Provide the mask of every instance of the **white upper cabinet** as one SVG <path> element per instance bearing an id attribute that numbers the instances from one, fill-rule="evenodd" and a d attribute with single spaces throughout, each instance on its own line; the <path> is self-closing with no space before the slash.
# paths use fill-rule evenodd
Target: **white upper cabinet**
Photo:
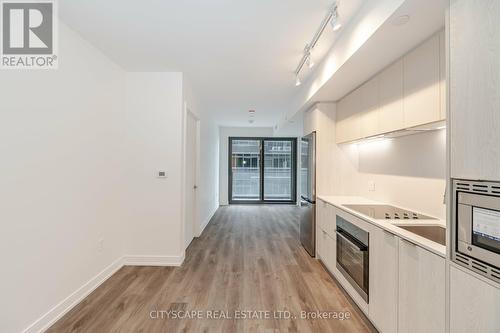
<path id="1" fill-rule="evenodd" d="M 347 142 L 435 122 L 445 119 L 446 115 L 446 72 L 445 63 L 444 32 L 437 33 L 403 57 L 385 69 L 369 81 L 340 100 L 337 106 L 336 143 Z"/>
<path id="2" fill-rule="evenodd" d="M 361 137 L 367 137 L 372 136 L 378 134 L 380 126 L 379 119 L 380 98 L 379 93 L 379 78 L 375 77 L 360 87 L 360 102 L 361 108 L 360 115 Z"/>
<path id="3" fill-rule="evenodd" d="M 447 109 L 446 104 L 447 97 L 446 74 L 447 76 L 446 61 L 447 56 L 446 53 L 446 37 L 445 30 L 442 30 L 439 36 L 439 49 L 440 71 L 440 119 L 446 119 L 447 117 L 446 112 L 447 114 Z"/>
<path id="4" fill-rule="evenodd" d="M 440 95 L 440 76 L 439 43 L 439 34 L 438 33 L 406 55 L 403 59 L 404 98 L 403 96 L 404 110 L 405 127 L 412 127 L 437 121 L 441 119 L 441 113 L 440 108 L 441 104 Z"/>
<path id="5" fill-rule="evenodd" d="M 336 129 L 336 142 L 346 142 L 355 140 L 361 137 L 360 115 L 359 112 L 361 104 L 360 101 L 360 90 L 357 89 L 342 99 L 337 106 Z"/>
<path id="6" fill-rule="evenodd" d="M 456 178 L 492 180 L 500 180 L 500 5 L 500 1 L 488 1 L 452 0 L 450 7 L 450 116 L 449 122 L 451 149 L 451 177 Z"/>
<path id="7" fill-rule="evenodd" d="M 402 129 L 404 128 L 403 97 L 403 60 L 399 60 L 380 73 L 379 78 L 379 87 L 380 103 L 379 120 L 380 132 L 385 133 Z"/>

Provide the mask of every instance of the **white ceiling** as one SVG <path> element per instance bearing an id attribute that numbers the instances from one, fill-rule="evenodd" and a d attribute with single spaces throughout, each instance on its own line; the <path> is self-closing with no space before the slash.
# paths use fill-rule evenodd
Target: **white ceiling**
<path id="1" fill-rule="evenodd" d="M 248 109 L 257 109 L 254 126 L 273 126 L 286 111 L 289 100 L 295 91 L 293 72 L 301 57 L 304 46 L 312 37 L 334 0 L 148 0 L 66 0 L 58 2 L 61 19 L 101 50 L 114 61 L 128 71 L 181 71 L 185 73 L 204 110 L 211 112 L 220 125 L 248 125 Z M 340 18 L 346 23 L 359 9 L 365 0 L 342 0 L 339 5 Z M 320 41 L 314 55 L 317 60 L 330 48 L 336 36 L 329 28 L 327 34 Z"/>

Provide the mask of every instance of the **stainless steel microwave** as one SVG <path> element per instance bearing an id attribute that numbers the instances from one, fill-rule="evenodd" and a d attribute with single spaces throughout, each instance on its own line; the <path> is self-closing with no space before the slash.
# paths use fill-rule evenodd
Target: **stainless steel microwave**
<path id="1" fill-rule="evenodd" d="M 453 261 L 495 281 L 500 283 L 500 183 L 493 182 L 458 180 L 453 180 L 453 202 L 452 219 L 454 228 L 452 234 L 452 257 Z"/>

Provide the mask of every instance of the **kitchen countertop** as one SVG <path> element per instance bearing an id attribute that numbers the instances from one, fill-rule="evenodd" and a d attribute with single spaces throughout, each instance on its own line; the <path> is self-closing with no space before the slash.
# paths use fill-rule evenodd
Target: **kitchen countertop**
<path id="1" fill-rule="evenodd" d="M 344 206 L 344 205 L 363 204 L 373 204 L 378 205 L 391 203 L 379 202 L 361 197 L 351 196 L 328 196 L 318 195 L 319 199 L 328 203 L 336 207 L 369 223 L 381 228 L 410 242 L 415 244 L 440 256 L 446 258 L 446 247 L 438 243 L 432 241 L 408 231 L 398 227 L 398 225 L 438 225 L 446 228 L 446 221 L 440 219 L 434 220 L 399 220 L 402 222 L 388 222 L 387 220 L 375 219 L 355 211 Z"/>

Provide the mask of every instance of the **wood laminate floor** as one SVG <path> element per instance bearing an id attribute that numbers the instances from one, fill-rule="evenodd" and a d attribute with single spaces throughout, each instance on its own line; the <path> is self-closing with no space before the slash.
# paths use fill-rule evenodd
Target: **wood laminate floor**
<path id="1" fill-rule="evenodd" d="M 298 207 L 274 205 L 270 206 L 226 206 L 219 209 L 201 236 L 193 241 L 187 250 L 186 258 L 181 267 L 123 267 L 90 295 L 51 327 L 47 332 L 265 332 L 369 332 L 373 330 L 366 322 L 319 262 L 308 255 L 298 241 Z M 302 319 L 303 314 L 313 316 L 319 312 L 332 318 Z M 342 320 L 336 317 L 349 313 L 350 318 Z"/>

